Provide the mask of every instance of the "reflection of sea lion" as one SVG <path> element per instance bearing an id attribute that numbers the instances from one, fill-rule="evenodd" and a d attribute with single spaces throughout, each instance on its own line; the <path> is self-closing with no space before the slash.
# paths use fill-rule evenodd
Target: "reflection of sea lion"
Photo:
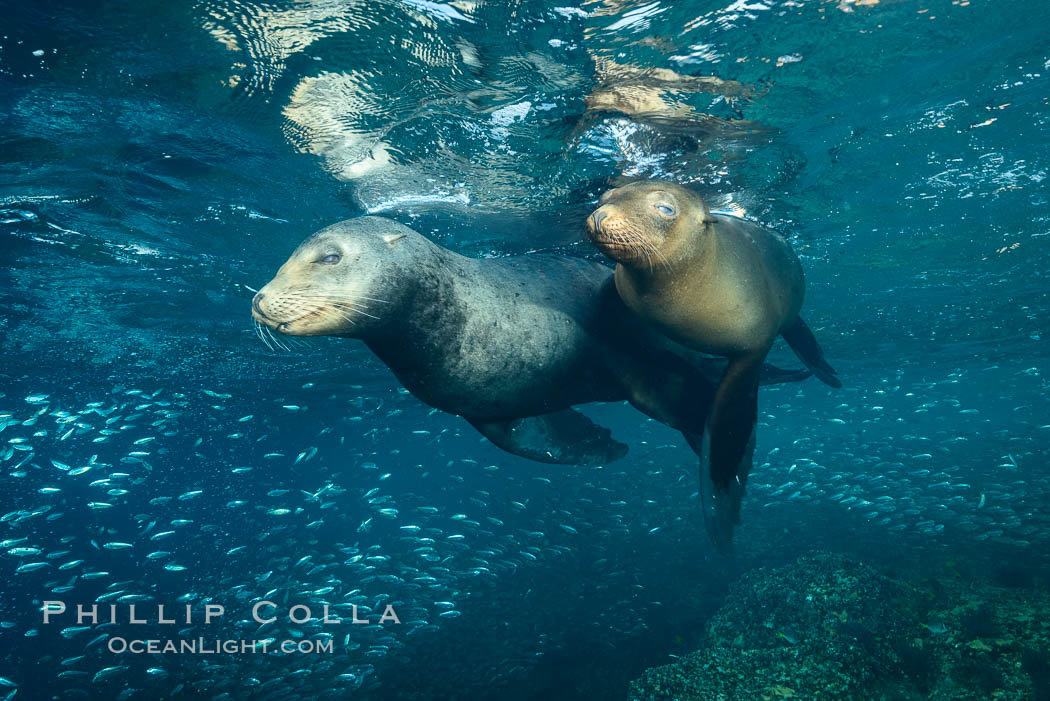
<path id="1" fill-rule="evenodd" d="M 646 123 L 676 132 L 689 133 L 704 140 L 711 138 L 762 140 L 772 129 L 758 122 L 744 120 L 737 110 L 735 119 L 726 119 L 699 111 L 694 105 L 696 93 L 706 93 L 719 96 L 731 105 L 754 96 L 754 88 L 733 80 L 725 80 L 712 76 L 698 76 L 684 75 L 665 68 L 643 67 L 619 63 L 607 57 L 597 54 L 593 56 L 597 86 L 583 99 L 588 113 L 620 113 L 639 123 Z"/>
<path id="2" fill-rule="evenodd" d="M 734 80 L 726 80 L 712 76 L 697 76 L 683 75 L 666 68 L 650 67 L 643 68 L 629 64 L 622 64 L 601 55 L 594 55 L 595 73 L 598 85 L 585 99 L 588 110 L 600 110 L 621 112 L 630 116 L 661 116 L 667 119 L 689 119 L 697 116 L 696 111 L 684 103 L 684 97 L 691 94 L 704 93 L 719 95 L 726 99 L 741 98 L 750 98 L 754 92 L 752 88 Z"/>
<path id="3" fill-rule="evenodd" d="M 363 339 L 412 394 L 433 407 L 464 417 L 495 444 L 515 454 L 544 462 L 578 464 L 602 463 L 623 456 L 627 447 L 611 439 L 609 432 L 569 407 L 586 402 L 627 400 L 656 419 L 679 428 L 702 421 L 724 362 L 698 355 L 650 331 L 623 306 L 616 293 L 609 269 L 597 263 L 573 258 L 535 255 L 497 259 L 469 259 L 440 247 L 410 229 L 386 218 L 365 217 L 337 223 L 309 237 L 252 300 L 253 317 L 264 326 L 288 335 L 330 335 Z M 800 379 L 809 373 L 770 370 L 768 381 Z"/>
<path id="4" fill-rule="evenodd" d="M 727 549 L 736 522 L 753 451 L 757 404 L 758 375 L 770 346 L 780 333 L 814 373 L 830 386 L 842 386 L 799 313 L 805 292 L 802 267 L 786 240 L 779 234 L 739 218 L 711 214 L 699 196 L 676 183 L 638 182 L 606 192 L 588 221 L 589 234 L 599 249 L 618 262 L 614 278 L 618 293 L 627 306 L 676 341 L 703 352 L 726 356 L 731 360 L 719 384 L 706 426 L 695 428 L 691 441 L 708 467 L 702 470 L 704 513 L 710 532 L 720 546 Z M 698 447 L 696 436 L 703 433 Z"/>

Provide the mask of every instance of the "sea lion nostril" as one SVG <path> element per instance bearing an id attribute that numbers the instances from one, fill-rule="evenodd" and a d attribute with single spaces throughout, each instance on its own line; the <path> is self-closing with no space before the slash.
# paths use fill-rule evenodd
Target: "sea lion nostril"
<path id="1" fill-rule="evenodd" d="M 606 212 L 597 211 L 592 215 L 593 225 L 595 230 L 600 232 L 601 223 L 607 216 Z"/>
<path id="2" fill-rule="evenodd" d="M 261 292 L 256 294 L 253 298 L 252 303 L 252 308 L 258 315 L 262 316 L 266 316 L 261 309 L 259 303 L 262 298 L 263 298 L 263 294 Z"/>

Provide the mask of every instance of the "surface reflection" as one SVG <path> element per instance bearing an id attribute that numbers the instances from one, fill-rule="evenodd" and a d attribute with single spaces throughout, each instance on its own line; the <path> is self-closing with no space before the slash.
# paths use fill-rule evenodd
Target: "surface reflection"
<path id="1" fill-rule="evenodd" d="M 692 160 L 688 154 L 703 153 L 708 161 L 686 179 L 711 175 L 710 162 L 719 162 L 738 147 L 762 142 L 771 129 L 741 113 L 757 89 L 740 81 L 696 71 L 696 76 L 659 65 L 683 53 L 682 65 L 694 64 L 704 52 L 678 34 L 650 34 L 653 23 L 668 17 L 669 5 L 609 1 L 549 9 L 536 3 L 308 2 L 280 5 L 225 2 L 207 5 L 204 26 L 214 39 L 240 57 L 232 62 L 227 85 L 247 97 L 283 103 L 284 135 L 297 150 L 318 157 L 326 172 L 349 184 L 361 209 L 380 212 L 403 203 L 461 204 L 487 211 L 536 211 L 564 204 L 572 193 L 621 172 L 679 177 Z M 617 57 L 624 41 L 647 52 L 654 61 L 643 64 Z"/>

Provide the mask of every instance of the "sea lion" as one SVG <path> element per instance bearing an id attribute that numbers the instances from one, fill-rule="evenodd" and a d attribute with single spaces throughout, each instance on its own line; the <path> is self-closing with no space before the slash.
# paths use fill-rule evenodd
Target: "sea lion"
<path id="1" fill-rule="evenodd" d="M 616 288 L 625 305 L 669 337 L 696 350 L 727 357 L 730 361 L 718 385 L 706 424 L 684 432 L 700 456 L 705 522 L 717 546 L 729 549 L 753 453 L 760 368 L 778 333 L 817 376 L 832 387 L 842 386 L 800 314 L 804 293 L 803 267 L 785 239 L 777 233 L 743 219 L 711 213 L 699 195 L 675 183 L 643 181 L 606 191 L 587 223 L 590 238 L 602 252 L 617 262 L 614 278 Z"/>
<path id="2" fill-rule="evenodd" d="M 511 453 L 545 463 L 603 464 L 623 456 L 627 448 L 571 406 L 590 402 L 627 400 L 651 417 L 678 429 L 702 422 L 725 361 L 696 354 L 653 331 L 626 309 L 616 292 L 610 269 L 596 262 L 560 256 L 533 255 L 493 259 L 470 259 L 441 247 L 409 228 L 386 218 L 368 216 L 339 222 L 307 238 L 252 300 L 252 318 L 272 331 L 295 336 L 327 335 L 361 339 L 392 371 L 405 388 L 428 405 L 463 417 L 495 444 Z M 765 382 L 801 380 L 810 373 L 766 368 Z"/>

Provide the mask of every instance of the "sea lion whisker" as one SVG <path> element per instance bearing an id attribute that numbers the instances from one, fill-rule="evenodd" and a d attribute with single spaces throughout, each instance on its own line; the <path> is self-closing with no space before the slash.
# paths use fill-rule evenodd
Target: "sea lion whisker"
<path id="1" fill-rule="evenodd" d="M 273 339 L 268 327 L 264 325 L 260 324 L 259 329 L 260 336 L 267 347 L 271 352 L 277 352 Z"/>
<path id="2" fill-rule="evenodd" d="M 352 325 L 356 325 L 357 322 L 352 318 L 346 314 L 340 312 L 336 312 L 339 316 Z"/>
<path id="3" fill-rule="evenodd" d="M 324 307 L 304 302 L 297 300 L 300 306 L 306 313 L 287 323 L 291 323 L 313 318 L 321 317 L 334 311 L 326 306 Z"/>
<path id="4" fill-rule="evenodd" d="M 633 230 L 626 226 L 625 230 L 619 230 L 613 233 L 615 240 L 626 246 L 636 247 L 640 249 L 651 271 L 652 269 L 652 259 L 645 245 L 646 242 L 640 237 L 633 237 L 629 238 L 626 234 L 636 234 Z"/>
<path id="5" fill-rule="evenodd" d="M 638 229 L 631 222 L 626 225 L 627 232 L 633 235 L 632 242 L 640 246 L 644 251 L 648 251 L 655 255 L 669 272 L 671 267 L 665 256 L 654 243 L 650 240 Z M 651 259 L 647 256 L 650 263 L 650 271 L 652 271 Z"/>
<path id="6" fill-rule="evenodd" d="M 312 295 L 308 296 L 300 295 L 296 298 L 304 306 L 309 303 L 301 301 L 305 299 L 315 300 L 317 302 L 322 302 L 328 305 L 343 309 L 349 310 L 376 320 L 381 318 L 364 311 L 368 306 L 357 302 L 343 301 L 334 298 Z M 316 302 L 313 307 L 317 308 Z"/>
<path id="7" fill-rule="evenodd" d="M 345 309 L 352 311 L 375 320 L 379 320 L 379 317 L 375 316 L 364 311 L 347 303 L 331 302 L 330 304 L 336 308 Z"/>
<path id="8" fill-rule="evenodd" d="M 264 327 L 264 331 L 269 337 L 273 344 L 278 348 L 282 350 L 288 351 L 287 347 L 283 346 L 271 329 L 268 326 Z"/>
<path id="9" fill-rule="evenodd" d="M 275 342 L 279 345 L 282 350 L 286 352 L 290 352 L 291 350 L 284 339 L 278 339 L 276 335 L 271 330 L 271 334 L 274 338 Z"/>
<path id="10" fill-rule="evenodd" d="M 334 313 L 353 325 L 357 323 L 346 314 L 331 305 L 323 306 L 313 303 L 297 300 L 303 308 L 307 309 L 307 314 L 300 318 L 300 319 Z"/>
<path id="11" fill-rule="evenodd" d="M 253 318 L 253 325 L 256 333 L 260 340 L 266 345 L 269 350 L 274 351 L 268 340 L 264 334 L 262 329 L 262 325 L 257 321 Z"/>
<path id="12" fill-rule="evenodd" d="M 614 241 L 626 245 L 639 245 L 642 243 L 640 233 L 628 225 L 620 226 L 613 230 L 604 229 L 604 233 Z"/>
<path id="13" fill-rule="evenodd" d="M 328 314 L 335 314 L 352 325 L 356 325 L 356 321 L 345 312 L 341 311 L 337 308 L 333 308 L 328 308 L 319 310 L 315 313 L 319 315 Z"/>
<path id="14" fill-rule="evenodd" d="M 672 269 L 672 266 L 664 254 L 653 244 L 653 250 L 661 260 L 664 267 L 669 273 Z"/>
<path id="15" fill-rule="evenodd" d="M 648 265 L 650 272 L 653 270 L 653 258 L 652 253 L 655 249 L 651 242 L 647 240 L 631 227 L 627 227 L 628 233 L 635 235 L 628 242 L 639 247 Z"/>
<path id="16" fill-rule="evenodd" d="M 308 346 L 307 342 L 303 339 L 298 337 L 285 335 L 284 338 L 285 342 L 297 348 L 302 348 Z"/>
<path id="17" fill-rule="evenodd" d="M 658 247 L 650 241 L 644 241 L 645 244 L 660 261 L 664 267 L 668 272 L 672 269 L 670 264 L 665 255 L 660 251 Z"/>
<path id="18" fill-rule="evenodd" d="M 277 348 L 284 351 L 289 352 L 292 350 L 288 344 L 295 345 L 295 340 L 288 336 L 281 334 L 284 338 L 279 338 L 269 326 L 263 325 L 263 330 Z M 270 350 L 276 350 L 272 346 Z"/>
<path id="19" fill-rule="evenodd" d="M 639 248 L 646 261 L 651 272 L 653 268 L 653 257 L 650 253 L 656 253 L 658 257 L 663 257 L 652 243 L 629 225 L 623 228 L 609 233 L 614 241 L 624 246 L 634 247 Z"/>
<path id="20" fill-rule="evenodd" d="M 344 313 L 336 311 L 331 311 L 331 313 L 337 316 L 351 325 L 356 327 L 356 321 Z"/>
<path id="21" fill-rule="evenodd" d="M 343 298 L 331 296 L 307 295 L 299 295 L 298 298 L 303 299 L 317 300 L 318 301 L 353 305 L 362 309 L 369 309 L 368 305 L 349 298 Z"/>

